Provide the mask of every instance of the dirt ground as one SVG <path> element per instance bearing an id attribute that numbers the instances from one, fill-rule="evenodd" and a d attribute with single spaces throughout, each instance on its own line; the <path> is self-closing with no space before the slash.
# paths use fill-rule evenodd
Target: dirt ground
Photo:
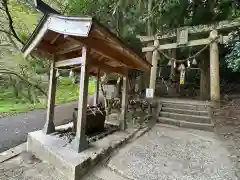
<path id="1" fill-rule="evenodd" d="M 234 100 L 222 103 L 223 105 L 217 111 L 217 112 L 214 117 L 216 124 L 216 133 L 226 146 L 231 155 L 230 154 L 230 159 L 231 159 L 236 169 L 236 175 L 240 180 L 240 99 L 238 100 Z"/>

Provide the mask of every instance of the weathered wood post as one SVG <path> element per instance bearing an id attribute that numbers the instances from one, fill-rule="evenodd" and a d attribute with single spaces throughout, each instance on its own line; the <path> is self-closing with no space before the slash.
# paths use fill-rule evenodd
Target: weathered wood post
<path id="1" fill-rule="evenodd" d="M 171 49 L 170 53 L 171 51 L 171 56 L 169 57 L 172 57 L 171 62 L 170 79 L 172 80 L 175 80 L 175 74 L 174 59 L 172 58 L 176 58 L 176 49 Z"/>
<path id="2" fill-rule="evenodd" d="M 85 47 L 83 47 L 82 50 L 82 59 L 83 61 L 81 65 L 80 80 L 79 92 L 78 111 L 77 126 L 76 130 L 76 134 L 75 138 L 72 142 L 72 146 L 73 148 L 76 152 L 80 152 L 87 148 L 88 146 L 88 144 L 87 139 L 85 134 L 86 122 L 87 103 L 88 95 L 88 90 L 89 74 L 88 69 L 89 71 L 89 49 L 88 49 Z"/>
<path id="3" fill-rule="evenodd" d="M 159 53 L 157 49 L 156 49 L 155 49 L 152 56 L 152 65 L 150 79 L 150 83 L 149 88 L 152 88 L 155 93 L 156 82 L 157 72 L 158 65 L 158 61 Z M 155 40 L 154 43 L 154 47 L 158 48 L 157 47 L 159 46 L 159 40 Z"/>
<path id="4" fill-rule="evenodd" d="M 126 118 L 128 107 L 128 88 L 129 90 L 128 81 L 128 74 L 126 70 L 126 74 L 123 78 L 123 82 L 122 97 L 121 113 L 120 118 L 120 128 L 123 130 L 127 129 L 127 118 L 126 120 L 127 116 Z"/>
<path id="5" fill-rule="evenodd" d="M 96 76 L 95 87 L 94 102 L 94 106 L 97 106 L 99 102 L 99 88 L 100 74 L 100 70 L 98 67 L 97 78 Z"/>
<path id="6" fill-rule="evenodd" d="M 207 59 L 204 53 L 203 59 L 200 62 L 201 77 L 200 84 L 200 99 L 203 100 L 209 100 L 210 94 L 210 80 L 209 71 L 210 61 L 208 57 Z"/>
<path id="7" fill-rule="evenodd" d="M 149 86 L 150 78 L 150 72 L 148 71 L 145 72 L 144 71 L 141 77 L 141 85 L 140 89 L 142 90 L 145 89 Z M 151 63 L 152 61 L 152 57 L 153 53 L 151 50 L 150 52 L 146 52 L 146 55 L 145 56 L 147 61 Z M 148 44 L 146 45 L 150 47 L 154 45 L 153 44 L 152 42 L 148 42 L 150 43 L 146 43 Z"/>
<path id="8" fill-rule="evenodd" d="M 219 55 L 218 44 L 217 40 L 210 44 L 210 97 L 212 101 L 220 101 L 220 87 L 219 62 Z M 217 30 L 214 30 L 210 32 L 210 39 L 212 40 L 217 38 L 218 37 L 218 33 Z"/>
<path id="9" fill-rule="evenodd" d="M 56 93 L 56 89 L 57 81 L 55 65 L 55 59 L 51 61 L 50 73 L 49 84 L 48 96 L 47 109 L 46 122 L 43 129 L 44 134 L 49 134 L 54 132 L 55 131 L 54 118 L 55 99 Z"/>

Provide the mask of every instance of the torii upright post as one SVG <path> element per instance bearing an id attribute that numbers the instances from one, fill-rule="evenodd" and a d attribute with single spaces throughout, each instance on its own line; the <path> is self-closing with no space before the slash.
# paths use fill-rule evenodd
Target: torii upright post
<path id="1" fill-rule="evenodd" d="M 152 65 L 150 79 L 150 83 L 149 88 L 152 88 L 154 93 L 155 91 L 156 81 L 157 73 L 158 63 L 158 59 L 159 53 L 157 49 L 153 52 L 152 59 Z M 159 45 L 159 40 L 155 40 L 154 42 L 154 46 L 157 48 Z"/>
<path id="2" fill-rule="evenodd" d="M 210 34 L 210 39 L 212 40 L 216 39 L 214 42 L 210 44 L 210 93 L 211 101 L 215 101 L 216 102 L 220 101 L 220 85 L 219 68 L 219 54 L 217 37 L 218 37 L 218 33 L 217 30 L 212 30 Z"/>

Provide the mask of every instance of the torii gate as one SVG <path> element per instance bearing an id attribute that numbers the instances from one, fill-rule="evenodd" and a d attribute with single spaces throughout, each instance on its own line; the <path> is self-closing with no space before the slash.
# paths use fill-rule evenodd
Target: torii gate
<path id="1" fill-rule="evenodd" d="M 162 52 L 165 50 L 176 49 L 176 48 L 198 46 L 205 46 L 209 44 L 210 54 L 210 101 L 220 101 L 220 88 L 219 65 L 219 49 L 218 44 L 223 44 L 229 40 L 228 34 L 235 29 L 240 26 L 240 18 L 229 21 L 222 21 L 215 24 L 207 25 L 201 25 L 189 27 L 188 26 L 175 29 L 159 35 L 151 36 L 138 36 L 141 42 L 147 44 L 147 47 L 142 47 L 142 52 L 152 52 L 152 59 L 147 60 L 152 63 L 149 88 L 155 89 L 157 73 L 157 68 L 159 53 L 159 51 Z M 208 69 L 201 69 L 203 70 L 202 74 L 207 73 Z M 205 90 L 207 88 L 201 87 Z"/>

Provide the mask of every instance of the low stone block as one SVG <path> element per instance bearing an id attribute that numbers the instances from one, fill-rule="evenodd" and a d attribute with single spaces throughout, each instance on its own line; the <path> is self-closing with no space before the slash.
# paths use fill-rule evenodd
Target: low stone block
<path id="1" fill-rule="evenodd" d="M 128 132 L 116 132 L 113 134 L 109 135 L 104 138 L 97 141 L 89 144 L 89 148 L 80 153 L 76 153 L 71 147 L 67 140 L 62 139 L 52 134 L 46 135 L 41 131 L 36 131 L 28 134 L 27 149 L 28 151 L 33 153 L 38 158 L 51 164 L 63 174 L 65 175 L 66 179 L 71 180 L 78 180 L 87 172 L 89 168 L 93 166 L 106 156 L 108 156 L 113 150 L 117 148 L 122 144 L 130 139 L 137 131 L 137 129 L 129 129 Z"/>

